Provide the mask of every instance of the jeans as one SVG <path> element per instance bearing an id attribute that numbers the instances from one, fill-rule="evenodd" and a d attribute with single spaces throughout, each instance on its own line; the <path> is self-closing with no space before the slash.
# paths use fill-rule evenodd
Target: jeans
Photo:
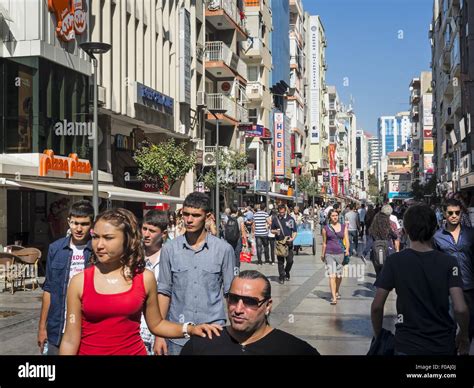
<path id="1" fill-rule="evenodd" d="M 350 250 L 349 254 L 352 255 L 352 253 L 354 249 L 358 252 L 358 238 L 359 238 L 357 230 L 349 230 Z"/>
<path id="2" fill-rule="evenodd" d="M 184 346 L 181 346 L 170 341 L 171 340 L 166 340 L 167 345 L 168 349 L 168 355 L 173 356 L 179 356 Z"/>
<path id="3" fill-rule="evenodd" d="M 261 259 L 262 253 L 262 248 L 264 249 L 265 259 L 265 260 L 268 264 L 269 260 L 269 246 L 268 237 L 266 236 L 256 236 L 257 256 L 258 263 L 260 264 L 262 263 Z"/>
<path id="4" fill-rule="evenodd" d="M 288 249 L 289 247 L 289 253 L 287 257 L 285 258 L 285 257 L 277 256 L 278 262 L 279 279 L 284 279 L 286 275 L 287 276 L 289 277 L 290 273 L 293 263 L 293 254 L 294 256 L 293 248 L 293 244 L 289 244 Z M 285 264 L 285 259 L 286 259 L 286 267 Z"/>
<path id="5" fill-rule="evenodd" d="M 360 235 L 361 239 L 364 235 L 365 223 L 365 222 L 360 221 L 362 222 L 360 222 L 361 228 Z"/>
<path id="6" fill-rule="evenodd" d="M 469 339 L 471 343 L 473 341 L 472 340 L 474 332 L 474 289 L 470 289 L 472 290 L 465 290 L 464 293 L 465 300 L 467 305 L 469 309 L 469 320 L 470 318 L 469 325 Z"/>
<path id="7" fill-rule="evenodd" d="M 274 263 L 275 261 L 275 238 L 273 238 L 269 237 L 268 240 L 269 240 L 270 250 L 270 254 L 271 262 Z"/>
<path id="8" fill-rule="evenodd" d="M 240 268 L 240 254 L 242 251 L 242 240 L 240 237 L 235 244 L 230 244 L 234 250 L 235 258 L 235 268 Z"/>

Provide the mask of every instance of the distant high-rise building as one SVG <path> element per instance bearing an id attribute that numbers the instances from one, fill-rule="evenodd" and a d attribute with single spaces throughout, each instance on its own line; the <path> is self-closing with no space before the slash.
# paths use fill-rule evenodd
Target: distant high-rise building
<path id="1" fill-rule="evenodd" d="M 387 153 L 396 151 L 403 146 L 408 144 L 410 137 L 411 131 L 410 112 L 401 112 L 394 116 L 383 116 L 378 119 L 378 137 L 381 143 L 381 156 L 386 156 Z"/>
<path id="2" fill-rule="evenodd" d="M 379 138 L 378 138 L 374 136 L 368 138 L 368 163 L 369 167 L 374 167 L 380 160 L 381 154 L 380 143 Z"/>

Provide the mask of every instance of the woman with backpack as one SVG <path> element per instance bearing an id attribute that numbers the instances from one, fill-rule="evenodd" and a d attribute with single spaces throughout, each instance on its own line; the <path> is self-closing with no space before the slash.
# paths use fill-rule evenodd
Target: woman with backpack
<path id="1" fill-rule="evenodd" d="M 383 212 L 378 212 L 373 219 L 370 228 L 366 247 L 363 253 L 364 258 L 370 251 L 370 258 L 374 266 L 376 273 L 377 278 L 383 266 L 384 259 L 391 254 L 399 251 L 400 245 L 397 233 L 393 230 L 389 216 Z"/>
<path id="2" fill-rule="evenodd" d="M 343 263 L 344 257 L 349 255 L 349 238 L 348 229 L 345 223 L 340 224 L 338 211 L 333 209 L 328 212 L 328 224 L 323 226 L 322 237 L 323 235 L 322 252 L 321 260 L 326 263 L 326 272 L 329 276 L 329 282 L 332 298 L 330 303 L 333 305 L 337 304 L 337 299 L 340 299 L 339 291 L 342 280 Z"/>

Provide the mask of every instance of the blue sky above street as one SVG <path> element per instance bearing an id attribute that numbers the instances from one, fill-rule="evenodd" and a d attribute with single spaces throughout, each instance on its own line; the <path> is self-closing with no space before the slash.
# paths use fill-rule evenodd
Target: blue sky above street
<path id="1" fill-rule="evenodd" d="M 335 85 L 343 103 L 348 104 L 352 94 L 359 128 L 371 133 L 376 134 L 377 118 L 383 115 L 393 115 L 398 112 L 408 110 L 409 84 L 412 78 L 419 75 L 421 71 L 430 71 L 431 50 L 428 36 L 428 32 L 432 17 L 433 0 L 303 0 L 304 9 L 312 15 L 320 15 L 325 29 L 328 46 L 326 50 L 326 59 L 328 66 L 325 82 L 329 85 Z M 344 77 L 348 77 L 349 85 L 344 87 Z"/>

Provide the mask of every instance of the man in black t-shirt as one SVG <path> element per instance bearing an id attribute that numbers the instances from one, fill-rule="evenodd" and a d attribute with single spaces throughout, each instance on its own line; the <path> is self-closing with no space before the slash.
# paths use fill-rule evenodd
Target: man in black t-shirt
<path id="1" fill-rule="evenodd" d="M 380 333 L 382 328 L 384 304 L 391 290 L 395 288 L 397 295 L 397 318 L 395 338 L 395 354 L 404 355 L 443 355 L 468 354 L 469 350 L 468 328 L 469 314 L 463 295 L 461 274 L 456 259 L 433 249 L 431 243 L 437 224 L 435 213 L 427 205 L 417 205 L 409 208 L 404 215 L 404 227 L 409 236 L 411 244 L 409 248 L 388 257 L 375 284 L 377 290 L 371 309 L 372 324 L 376 338 Z M 451 297 L 456 321 L 461 329 L 456 337 L 456 325 L 449 313 L 449 297 Z"/>
<path id="2" fill-rule="evenodd" d="M 272 304 L 270 283 L 264 275 L 257 271 L 250 270 L 242 272 L 234 278 L 229 292 L 226 296 L 227 300 L 228 315 L 230 322 L 230 326 L 225 327 L 220 336 L 211 338 L 192 337 L 183 348 L 180 355 L 319 355 L 318 351 L 307 343 L 290 334 L 273 328 L 269 325 L 268 318 L 271 312 Z"/>

